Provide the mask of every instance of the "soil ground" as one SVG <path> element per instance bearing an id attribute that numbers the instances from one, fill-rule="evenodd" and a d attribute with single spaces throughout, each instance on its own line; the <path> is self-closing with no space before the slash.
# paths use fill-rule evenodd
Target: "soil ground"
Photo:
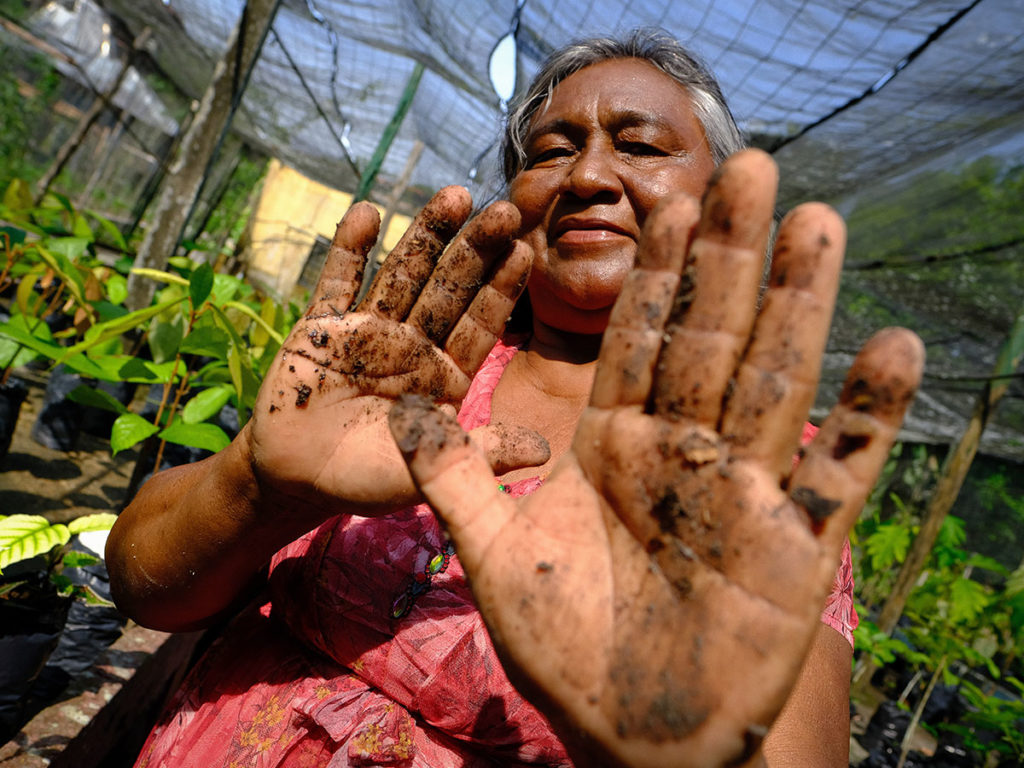
<path id="1" fill-rule="evenodd" d="M 41 408 L 46 380 L 45 374 L 28 369 L 19 369 L 15 375 L 28 385 L 29 394 L 22 406 L 10 450 L 0 466 L 0 514 L 36 514 L 45 516 L 52 522 L 63 522 L 85 514 L 100 512 L 119 512 L 124 502 L 125 491 L 138 457 L 137 451 L 124 451 L 112 458 L 108 441 L 83 432 L 79 437 L 75 450 L 68 452 L 54 450 L 37 443 L 31 436 L 31 429 Z"/>

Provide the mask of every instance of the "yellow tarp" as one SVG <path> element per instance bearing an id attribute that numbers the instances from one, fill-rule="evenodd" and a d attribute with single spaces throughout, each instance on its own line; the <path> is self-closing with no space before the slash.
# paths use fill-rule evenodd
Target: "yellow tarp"
<path id="1" fill-rule="evenodd" d="M 281 297 L 290 298 L 318 234 L 330 241 L 338 224 L 351 203 L 352 195 L 322 185 L 274 159 L 270 164 L 252 222 L 251 239 L 247 260 L 247 272 L 250 279 Z M 398 241 L 410 223 L 409 217 L 395 214 L 383 239 L 383 252 L 388 252 Z"/>

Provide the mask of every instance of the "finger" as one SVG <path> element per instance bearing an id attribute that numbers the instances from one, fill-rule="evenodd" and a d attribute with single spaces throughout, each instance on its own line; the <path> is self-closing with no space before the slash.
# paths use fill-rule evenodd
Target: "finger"
<path id="1" fill-rule="evenodd" d="M 636 267 L 627 277 L 622 290 L 613 308 L 603 340 L 590 405 L 604 408 L 622 405 L 645 405 L 650 397 L 654 369 L 664 337 L 664 326 L 677 296 L 690 296 L 690 273 L 684 273 L 684 263 L 694 228 L 700 217 L 699 203 L 688 195 L 678 194 L 661 201 L 649 217 L 640 239 Z"/>
<path id="2" fill-rule="evenodd" d="M 716 171 L 703 201 L 702 218 L 689 251 L 686 268 L 696 287 L 691 299 L 681 291 L 666 327 L 668 338 L 657 363 L 658 373 L 654 386 L 654 411 L 666 417 L 693 419 L 706 426 L 717 427 L 722 400 L 742 351 L 747 345 L 754 318 L 765 250 L 772 219 L 778 171 L 770 156 L 758 150 L 746 150 L 731 157 Z"/>
<path id="3" fill-rule="evenodd" d="M 445 350 L 462 371 L 471 377 L 476 372 L 501 335 L 516 303 L 526 286 L 533 261 L 533 251 L 522 241 L 515 241 L 511 249 L 497 266 L 492 277 L 479 291 L 468 308 L 452 329 L 445 346 Z"/>
<path id="4" fill-rule="evenodd" d="M 840 216 L 825 204 L 813 203 L 795 208 L 780 225 L 768 288 L 754 329 L 753 340 L 744 357 L 723 417 L 722 433 L 733 445 L 733 455 L 754 459 L 780 477 L 789 473 L 806 416 L 814 399 L 840 277 L 845 240 L 845 226 Z"/>
<path id="5" fill-rule="evenodd" d="M 367 256 L 377 239 L 380 222 L 379 213 L 371 203 L 360 202 L 350 207 L 337 227 L 307 314 L 308 318 L 342 314 L 350 307 L 360 287 Z"/>
<path id="6" fill-rule="evenodd" d="M 499 425 L 491 425 L 476 428 L 469 433 L 474 443 L 483 451 L 494 474 L 499 475 L 516 469 L 541 466 L 551 458 L 550 447 L 546 439 L 536 431 L 524 427 Z"/>
<path id="7" fill-rule="evenodd" d="M 439 190 L 421 211 L 382 265 L 361 306 L 380 316 L 400 321 L 405 319 L 434 268 L 440 254 L 468 218 L 471 207 L 470 194 L 462 187 L 450 186 Z"/>
<path id="8" fill-rule="evenodd" d="M 409 314 L 408 321 L 438 345 L 444 341 L 455 324 L 480 289 L 494 262 L 508 254 L 512 246 L 512 240 L 519 228 L 520 216 L 518 210 L 507 201 L 498 201 L 490 206 L 472 221 L 442 256 Z"/>
<path id="9" fill-rule="evenodd" d="M 503 527 L 511 518 L 514 509 L 511 500 L 501 492 L 485 457 L 453 418 L 432 407 L 430 401 L 422 396 L 408 395 L 399 399 L 389 413 L 389 426 L 417 486 L 428 501 L 452 538 L 466 572 L 471 576 L 479 569 L 490 546 L 497 541 Z"/>
<path id="10" fill-rule="evenodd" d="M 812 530 L 818 533 L 828 551 L 837 553 L 876 481 L 920 382 L 924 361 L 924 346 L 915 334 L 903 328 L 889 328 L 879 332 L 866 343 L 851 366 L 839 401 L 806 451 L 790 482 L 790 498 L 807 513 Z"/>

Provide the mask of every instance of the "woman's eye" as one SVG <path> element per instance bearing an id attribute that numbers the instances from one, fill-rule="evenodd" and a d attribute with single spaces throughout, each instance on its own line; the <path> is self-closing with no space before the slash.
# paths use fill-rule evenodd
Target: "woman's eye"
<path id="1" fill-rule="evenodd" d="M 619 146 L 619 150 L 631 155 L 650 156 L 656 156 L 663 155 L 666 153 L 656 146 L 642 142 L 621 142 Z"/>
<path id="2" fill-rule="evenodd" d="M 568 147 L 559 146 L 546 149 L 535 154 L 529 161 L 529 166 L 532 167 L 564 157 L 567 157 L 572 154 L 572 150 Z"/>

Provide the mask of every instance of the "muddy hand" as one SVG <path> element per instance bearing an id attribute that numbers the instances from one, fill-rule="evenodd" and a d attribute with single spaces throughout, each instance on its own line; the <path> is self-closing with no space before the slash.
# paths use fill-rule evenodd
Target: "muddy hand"
<path id="1" fill-rule="evenodd" d="M 508 203 L 493 204 L 458 233 L 471 211 L 469 194 L 460 187 L 442 189 L 421 212 L 385 262 L 365 298 L 353 308 L 367 256 L 378 235 L 379 214 L 368 202 L 354 205 L 339 225 L 309 309 L 288 337 L 262 385 L 248 433 L 254 465 L 261 484 L 305 504 L 316 504 L 323 517 L 338 512 L 381 513 L 419 498 L 385 423 L 392 399 L 407 392 L 428 396 L 453 411 L 466 393 L 469 382 L 498 337 L 526 281 L 530 265 L 529 252 L 512 238 L 519 224 L 518 212 Z M 546 445 L 531 433 L 480 438 L 497 467 L 528 466 L 547 461 Z"/>
<path id="2" fill-rule="evenodd" d="M 843 221 L 819 203 L 798 207 L 781 225 L 768 289 L 758 313 L 756 303 L 776 184 L 775 164 L 763 153 L 748 150 L 727 161 L 713 179 L 702 207 L 684 195 L 664 200 L 647 222 L 637 266 L 623 289 L 606 332 L 590 406 L 581 419 L 572 447 L 541 489 L 517 504 L 494 490 L 486 462 L 449 417 L 420 400 L 402 400 L 392 413 L 392 429 L 424 494 L 445 521 L 510 678 L 549 716 L 583 764 L 713 766 L 749 764 L 795 682 L 838 563 L 842 543 L 878 474 L 919 381 L 924 355 L 917 336 L 900 329 L 884 330 L 869 341 L 854 363 L 839 402 L 795 471 L 792 460 L 814 394 L 838 282 L 844 242 Z"/>

